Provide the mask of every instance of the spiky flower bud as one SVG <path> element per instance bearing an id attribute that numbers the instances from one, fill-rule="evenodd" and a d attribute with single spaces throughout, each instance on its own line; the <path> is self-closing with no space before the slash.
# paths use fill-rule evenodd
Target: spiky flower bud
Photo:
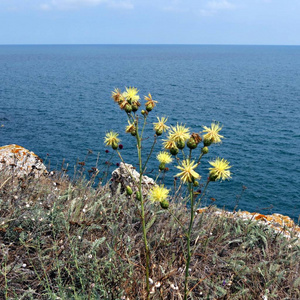
<path id="1" fill-rule="evenodd" d="M 179 150 L 177 147 L 173 147 L 170 149 L 170 153 L 175 156 L 176 155 L 178 154 Z"/>
<path id="2" fill-rule="evenodd" d="M 133 192 L 130 186 L 126 186 L 126 191 L 127 195 L 132 195 Z"/>
<path id="3" fill-rule="evenodd" d="M 159 168 L 161 171 L 165 170 L 165 163 L 160 163 Z"/>
<path id="4" fill-rule="evenodd" d="M 141 199 L 141 194 L 138 190 L 136 193 L 136 199 L 139 201 L 141 201 L 142 197 Z"/>
<path id="5" fill-rule="evenodd" d="M 152 110 L 154 106 L 152 103 L 150 103 L 146 105 L 146 109 L 148 112 L 152 111 Z"/>
<path id="6" fill-rule="evenodd" d="M 176 147 L 177 145 L 178 149 L 182 150 L 185 146 L 185 142 L 183 140 L 178 140 L 176 143 Z"/>
<path id="7" fill-rule="evenodd" d="M 118 143 L 115 141 L 113 141 L 111 147 L 112 145 L 112 149 L 117 150 L 118 148 Z"/>
<path id="8" fill-rule="evenodd" d="M 168 209 L 169 205 L 169 201 L 165 199 L 166 200 L 161 201 L 160 204 L 163 209 Z"/>
<path id="9" fill-rule="evenodd" d="M 203 143 L 204 141 L 204 146 L 210 146 L 212 143 L 212 139 L 210 138 L 206 138 L 205 136 Z"/>
<path id="10" fill-rule="evenodd" d="M 157 136 L 161 136 L 163 132 L 163 130 L 161 129 L 157 129 L 155 132 Z"/>
<path id="11" fill-rule="evenodd" d="M 211 174 L 213 173 L 209 174 L 209 178 L 208 176 L 209 181 L 216 181 L 218 176 L 217 174 Z"/>
<path id="12" fill-rule="evenodd" d="M 193 139 L 195 138 L 190 137 L 188 141 L 187 142 L 187 147 L 191 149 L 193 149 L 197 148 L 197 144 L 195 140 Z"/>
<path id="13" fill-rule="evenodd" d="M 126 112 L 126 113 L 130 113 L 132 110 L 132 106 L 130 104 L 126 104 L 125 108 L 124 108 Z"/>
<path id="14" fill-rule="evenodd" d="M 132 111 L 135 112 L 138 110 L 138 106 L 137 103 L 133 103 L 132 106 Z"/>
<path id="15" fill-rule="evenodd" d="M 207 148 L 206 146 L 202 148 L 201 151 L 203 154 L 207 154 L 209 151 L 208 146 Z"/>

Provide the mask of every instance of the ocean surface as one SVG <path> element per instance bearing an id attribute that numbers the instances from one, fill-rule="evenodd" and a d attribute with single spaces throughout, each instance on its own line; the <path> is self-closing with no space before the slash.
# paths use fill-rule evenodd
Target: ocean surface
<path id="1" fill-rule="evenodd" d="M 105 168 L 108 160 L 112 161 L 111 172 L 120 160 L 115 156 L 111 159 L 112 151 L 106 154 L 103 139 L 106 133 L 111 129 L 119 132 L 124 147 L 122 151 L 125 161 L 137 165 L 136 150 L 131 136 L 124 133 L 127 122 L 126 116 L 111 99 L 111 91 L 117 87 L 133 86 L 138 88 L 142 97 L 150 92 L 159 103 L 149 116 L 144 143 L 144 151 L 148 152 L 153 139 L 152 122 L 156 121 L 156 116 L 168 116 L 168 125 L 185 124 L 194 132 L 202 131 L 202 125 L 210 126 L 213 120 L 223 123 L 221 134 L 226 137 L 221 145 L 211 145 L 210 152 L 203 160 L 200 172 L 205 180 L 208 173 L 208 161 L 218 156 L 226 158 L 232 165 L 232 180 L 210 184 L 208 194 L 204 202 L 209 205 L 211 198 L 215 198 L 217 206 L 232 209 L 238 202 L 238 209 L 259 212 L 266 214 L 278 212 L 298 220 L 300 209 L 300 46 L 246 46 L 174 45 L 61 45 L 35 46 L 0 46 L 0 127 L 0 146 L 15 143 L 35 152 L 52 168 L 60 168 L 63 161 L 68 162 L 71 176 L 75 162 L 85 160 L 88 150 L 94 151 L 87 157 L 87 167 L 95 166 L 98 152 L 99 156 L 98 168 Z M 158 163 L 153 157 L 148 168 L 149 176 L 155 177 Z M 172 169 L 166 176 L 166 185 L 172 186 L 174 173 Z M 160 138 L 154 154 L 161 150 Z M 248 187 L 240 198 L 243 186 Z"/>

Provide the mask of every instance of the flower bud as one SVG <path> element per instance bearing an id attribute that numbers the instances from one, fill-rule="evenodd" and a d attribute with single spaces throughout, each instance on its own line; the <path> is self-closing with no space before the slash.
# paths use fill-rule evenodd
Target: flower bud
<path id="1" fill-rule="evenodd" d="M 132 111 L 135 112 L 138 110 L 138 106 L 135 102 L 133 105 L 132 103 Z"/>
<path id="2" fill-rule="evenodd" d="M 206 146 L 202 148 L 201 151 L 203 154 L 207 154 L 209 151 L 208 146 L 207 148 Z"/>
<path id="3" fill-rule="evenodd" d="M 187 142 L 187 147 L 191 149 L 195 149 L 197 146 L 197 144 L 193 137 L 190 137 L 188 141 Z"/>
<path id="4" fill-rule="evenodd" d="M 131 131 L 131 135 L 134 136 L 136 136 L 136 130 L 132 130 L 134 131 Z"/>
<path id="5" fill-rule="evenodd" d="M 179 150 L 177 147 L 173 147 L 170 149 L 170 153 L 175 156 L 176 155 L 178 154 Z"/>
<path id="6" fill-rule="evenodd" d="M 159 166 L 159 168 L 161 171 L 165 170 L 165 163 L 161 163 Z"/>
<path id="7" fill-rule="evenodd" d="M 208 138 L 204 138 L 204 142 L 203 140 L 204 144 L 204 146 L 210 146 L 212 144 L 212 140 Z"/>
<path id="8" fill-rule="evenodd" d="M 132 195 L 133 192 L 130 186 L 126 186 L 126 191 L 127 195 Z"/>
<path id="9" fill-rule="evenodd" d="M 198 187 L 199 186 L 199 182 L 195 180 L 193 183 L 194 187 Z"/>
<path id="10" fill-rule="evenodd" d="M 148 112 L 144 110 L 141 111 L 142 115 L 147 116 L 148 114 Z"/>
<path id="11" fill-rule="evenodd" d="M 141 194 L 138 190 L 136 193 L 136 199 L 139 201 L 141 201 L 142 197 L 141 199 Z"/>
<path id="12" fill-rule="evenodd" d="M 157 136 L 161 136 L 163 132 L 163 130 L 162 129 L 158 129 L 155 131 Z"/>
<path id="13" fill-rule="evenodd" d="M 185 146 L 185 142 L 183 140 L 179 140 L 176 144 L 176 145 L 178 148 L 178 149 L 182 150 Z"/>
<path id="14" fill-rule="evenodd" d="M 118 143 L 117 142 L 113 142 L 111 146 L 112 146 L 112 149 L 117 150 L 118 148 Z"/>
<path id="15" fill-rule="evenodd" d="M 209 179 L 208 177 L 209 181 L 216 181 L 216 180 L 218 176 L 217 174 L 210 173 L 209 175 Z"/>
<path id="16" fill-rule="evenodd" d="M 146 105 L 146 109 L 148 112 L 152 111 L 153 107 L 154 107 L 152 103 L 150 103 Z"/>
<path id="17" fill-rule="evenodd" d="M 166 200 L 161 201 L 160 204 L 163 209 L 168 209 L 169 205 L 169 201 L 165 199 Z"/>
<path id="18" fill-rule="evenodd" d="M 130 104 L 126 104 L 125 108 L 124 108 L 126 112 L 126 113 L 130 113 L 132 110 L 132 106 Z"/>

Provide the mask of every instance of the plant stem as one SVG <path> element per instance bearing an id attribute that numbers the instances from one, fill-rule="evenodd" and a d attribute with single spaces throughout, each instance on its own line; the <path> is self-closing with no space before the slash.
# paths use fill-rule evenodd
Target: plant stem
<path id="1" fill-rule="evenodd" d="M 139 164 L 140 175 L 139 182 L 139 189 L 141 205 L 141 218 L 142 222 L 143 236 L 145 248 L 146 260 L 146 278 L 147 298 L 149 300 L 150 298 L 150 290 L 149 279 L 150 259 L 150 254 L 146 233 L 145 215 L 144 206 L 144 200 L 142 190 L 142 184 L 143 170 L 141 152 L 141 138 L 139 137 L 138 128 L 138 123 L 137 126 L 137 130 L 136 128 L 137 133 L 136 135 Z M 145 121 L 144 124 L 145 126 Z"/>
<path id="2" fill-rule="evenodd" d="M 191 210 L 189 227 L 187 235 L 187 258 L 185 274 L 185 279 L 184 296 L 184 300 L 187 300 L 188 292 L 188 286 L 189 268 L 191 256 L 190 243 L 191 232 L 193 224 L 194 218 L 194 202 L 193 187 L 192 183 L 189 183 L 188 187 L 190 195 L 191 203 Z"/>
<path id="3" fill-rule="evenodd" d="M 150 152 L 142 169 L 143 173 L 145 171 L 147 164 L 153 152 L 154 148 L 155 145 L 157 140 L 157 136 L 155 134 L 155 136 Z"/>
<path id="4" fill-rule="evenodd" d="M 203 153 L 201 153 L 198 159 L 197 163 L 199 164 L 203 155 L 205 154 Z"/>

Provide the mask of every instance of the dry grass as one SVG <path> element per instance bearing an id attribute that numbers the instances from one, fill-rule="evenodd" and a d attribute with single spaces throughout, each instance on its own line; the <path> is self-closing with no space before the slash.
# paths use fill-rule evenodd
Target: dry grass
<path id="1" fill-rule="evenodd" d="M 112 197 L 108 185 L 92 188 L 90 183 L 82 179 L 74 183 L 62 176 L 47 178 L 19 180 L 0 175 L 0 265 L 0 299 L 144 299 L 145 293 L 144 247 L 137 199 L 118 194 Z M 190 299 L 263 299 L 263 295 L 270 299 L 300 299 L 300 281 L 299 274 L 300 248 L 298 239 L 288 240 L 271 229 L 252 221 L 234 220 L 207 213 L 198 215 L 194 225 L 192 243 L 194 251 L 191 262 L 190 281 Z M 151 203 L 146 203 L 148 238 L 151 249 L 151 277 L 153 281 L 153 299 L 182 299 L 184 278 L 186 239 L 181 228 L 170 213 Z M 186 207 L 177 200 L 173 199 L 170 206 L 171 211 L 181 223 L 186 224 L 189 216 Z"/>

